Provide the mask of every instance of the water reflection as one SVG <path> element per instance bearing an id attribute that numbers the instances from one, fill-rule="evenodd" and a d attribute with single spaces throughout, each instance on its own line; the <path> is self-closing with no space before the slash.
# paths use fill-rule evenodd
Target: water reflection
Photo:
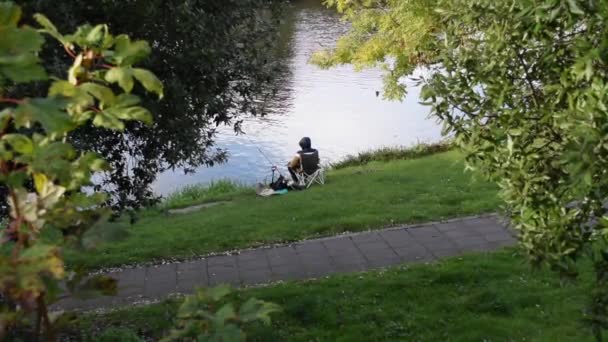
<path id="1" fill-rule="evenodd" d="M 195 174 L 185 175 L 178 170 L 161 174 L 153 186 L 156 192 L 165 194 L 187 184 L 202 183 L 221 178 L 233 178 L 250 184 L 269 177 L 271 163 L 262 156 L 259 149 L 275 164 L 283 166 L 298 148 L 297 144 L 302 135 L 311 137 L 314 147 L 319 148 L 323 162 L 340 159 L 346 155 L 373 148 L 396 145 L 411 145 L 421 141 L 429 142 L 440 139 L 440 128 L 435 120 L 428 118 L 428 108 L 418 104 L 419 89 L 410 88 L 408 97 L 402 102 L 391 102 L 382 100 L 382 96 L 376 96 L 376 91 L 382 91 L 382 76 L 379 70 L 356 72 L 349 66 L 343 66 L 329 70 L 322 70 L 306 63 L 311 54 L 321 48 L 331 46 L 339 35 L 345 32 L 346 27 L 336 14 L 311 1 L 295 4 L 282 32 L 286 35 L 284 45 L 284 62 L 289 63 L 287 73 L 280 76 L 281 89 L 267 102 L 269 114 L 262 118 L 246 118 L 241 125 L 247 136 L 236 135 L 231 128 L 221 128 L 217 137 L 218 147 L 225 148 L 231 153 L 229 163 L 211 168 L 200 168 Z"/>

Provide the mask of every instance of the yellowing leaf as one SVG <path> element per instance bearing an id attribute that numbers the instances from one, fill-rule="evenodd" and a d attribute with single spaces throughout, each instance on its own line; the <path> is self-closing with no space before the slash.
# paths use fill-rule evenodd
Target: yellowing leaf
<path id="1" fill-rule="evenodd" d="M 41 173 L 35 173 L 33 177 L 36 190 L 38 193 L 42 193 L 44 190 L 47 184 L 48 181 L 47 176 Z"/>

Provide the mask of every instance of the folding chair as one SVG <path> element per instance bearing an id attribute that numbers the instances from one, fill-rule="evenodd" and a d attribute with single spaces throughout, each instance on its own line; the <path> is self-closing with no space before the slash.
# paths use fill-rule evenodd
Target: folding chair
<path id="1" fill-rule="evenodd" d="M 300 153 L 301 163 L 302 168 L 301 172 L 297 173 L 298 181 L 300 185 L 308 188 L 314 183 L 324 185 L 325 181 L 324 171 L 320 164 L 319 156 L 317 150 L 312 150 L 314 151 Z"/>

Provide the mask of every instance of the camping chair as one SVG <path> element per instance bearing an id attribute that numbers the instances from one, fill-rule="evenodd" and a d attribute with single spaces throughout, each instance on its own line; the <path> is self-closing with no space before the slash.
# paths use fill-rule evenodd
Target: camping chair
<path id="1" fill-rule="evenodd" d="M 309 188 L 313 183 L 317 183 L 323 186 L 325 182 L 324 175 L 324 171 L 320 164 L 319 156 L 318 151 L 314 150 L 310 152 L 304 152 L 300 153 L 301 163 L 302 168 L 301 172 L 297 173 L 298 181 L 300 185 Z"/>

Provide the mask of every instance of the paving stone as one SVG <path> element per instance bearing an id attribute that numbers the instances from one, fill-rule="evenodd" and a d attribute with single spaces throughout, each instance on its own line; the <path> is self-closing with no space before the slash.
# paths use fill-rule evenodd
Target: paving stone
<path id="1" fill-rule="evenodd" d="M 489 243 L 482 237 L 480 236 L 470 236 L 468 237 L 464 237 L 460 239 L 455 239 L 454 241 L 457 246 L 461 249 L 465 249 L 482 245 L 485 245 Z"/>
<path id="2" fill-rule="evenodd" d="M 117 280 L 117 285 L 118 295 L 123 296 L 128 296 L 137 294 L 142 293 L 144 289 L 145 282 L 146 268 L 133 268 L 131 269 L 124 269 L 123 271 L 110 273 L 109 276 Z"/>
<path id="3" fill-rule="evenodd" d="M 262 269 L 269 269 L 270 265 L 268 261 L 269 260 L 263 259 L 253 260 L 239 261 L 238 264 L 238 268 L 241 269 L 253 270 Z"/>
<path id="4" fill-rule="evenodd" d="M 327 251 L 330 256 L 341 255 L 354 255 L 359 254 L 359 252 L 353 241 L 349 238 L 342 238 L 338 239 L 333 239 L 322 241 Z"/>
<path id="5" fill-rule="evenodd" d="M 484 244 L 469 246 L 466 249 L 466 253 L 483 252 L 491 251 L 496 250 L 496 247 L 488 243 L 484 243 Z"/>
<path id="6" fill-rule="evenodd" d="M 483 235 L 476 230 L 469 227 L 463 226 L 460 228 L 462 229 L 445 231 L 442 233 L 447 237 L 454 240 L 464 239 L 470 237 L 480 237 Z"/>
<path id="7" fill-rule="evenodd" d="M 489 242 L 488 245 L 492 246 L 497 249 L 499 249 L 504 247 L 513 246 L 517 244 L 517 240 L 515 239 L 511 241 L 506 240 L 504 241 Z"/>
<path id="8" fill-rule="evenodd" d="M 384 249 L 368 250 L 363 251 L 365 258 L 369 261 L 376 259 L 389 259 L 395 257 L 399 257 L 394 250 L 390 248 L 389 248 Z"/>
<path id="9" fill-rule="evenodd" d="M 481 217 L 477 218 L 474 218 L 466 220 L 462 222 L 464 226 L 471 228 L 479 232 L 493 231 L 497 231 L 504 230 L 504 225 L 499 222 L 496 218 L 492 217 Z"/>
<path id="10" fill-rule="evenodd" d="M 300 261 L 301 261 L 300 265 L 306 266 L 331 264 L 331 258 L 327 255 L 300 255 Z"/>
<path id="11" fill-rule="evenodd" d="M 224 284 L 239 285 L 240 283 L 238 275 L 238 271 L 236 257 L 237 256 L 232 255 L 228 256 L 222 256 L 212 257 L 207 260 L 207 272 L 209 279 L 209 285 L 214 286 L 220 284 Z"/>
<path id="12" fill-rule="evenodd" d="M 279 266 L 272 268 L 272 280 L 277 281 L 281 280 L 285 281 L 301 279 L 304 279 L 308 277 L 306 270 L 302 267 Z"/>
<path id="13" fill-rule="evenodd" d="M 256 270 L 240 270 L 239 276 L 242 284 L 245 285 L 253 285 L 262 283 L 266 283 L 270 280 L 272 275 L 270 269 L 258 269 Z"/>
<path id="14" fill-rule="evenodd" d="M 208 271 L 209 273 L 209 286 L 215 286 L 221 284 L 229 284 L 235 286 L 240 285 L 240 282 L 237 268 L 227 267 L 209 267 Z"/>
<path id="15" fill-rule="evenodd" d="M 371 268 L 375 268 L 392 266 L 401 264 L 404 262 L 400 256 L 394 255 L 393 256 L 389 256 L 383 257 L 373 258 L 369 260 L 369 264 Z"/>
<path id="16" fill-rule="evenodd" d="M 298 254 L 296 252 L 295 248 L 291 246 L 282 247 L 272 248 L 267 250 L 267 254 L 268 260 L 271 266 L 272 267 L 284 265 L 291 265 L 300 263 Z"/>
<path id="17" fill-rule="evenodd" d="M 425 241 L 421 241 L 421 243 L 426 249 L 430 251 L 437 250 L 452 249 L 457 248 L 457 246 L 453 240 L 445 237 L 441 237 L 433 240 Z"/>
<path id="18" fill-rule="evenodd" d="M 167 264 L 156 266 L 149 266 L 146 270 L 146 278 L 144 288 L 144 296 L 151 298 L 155 298 L 164 294 L 172 293 L 176 291 L 177 277 L 177 266 L 176 262 L 171 264 Z"/>
<path id="19" fill-rule="evenodd" d="M 167 295 L 173 293 L 177 291 L 176 287 L 176 283 L 177 283 L 175 278 L 171 279 L 167 278 L 168 279 L 149 280 L 149 278 L 146 282 L 144 292 L 144 296 L 150 298 L 156 298 Z"/>
<path id="20" fill-rule="evenodd" d="M 207 287 L 210 285 L 207 283 L 202 283 L 199 281 L 188 279 L 184 279 L 186 280 L 178 280 L 176 287 L 176 292 L 182 294 L 190 294 L 194 293 L 196 289 L 201 288 Z"/>
<path id="21" fill-rule="evenodd" d="M 216 256 L 210 257 L 207 259 L 207 263 L 208 267 L 219 266 L 237 267 L 236 266 L 236 257 L 233 255 L 225 255 L 223 256 Z"/>
<path id="22" fill-rule="evenodd" d="M 146 280 L 151 279 L 163 278 L 171 277 L 175 278 L 176 274 L 177 267 L 177 263 L 173 263 L 169 264 L 165 264 L 156 266 L 151 266 L 147 267 L 146 274 Z"/>
<path id="23" fill-rule="evenodd" d="M 202 260 L 180 263 L 177 265 L 177 283 L 176 288 L 179 293 L 192 293 L 195 288 L 208 286 L 207 265 L 206 260 Z"/>
<path id="24" fill-rule="evenodd" d="M 404 247 L 395 249 L 395 251 L 401 258 L 405 262 L 416 262 L 429 261 L 434 259 L 433 255 L 423 247 L 420 245 L 413 245 L 415 246 Z"/>
<path id="25" fill-rule="evenodd" d="M 363 253 L 365 253 L 365 251 L 386 250 L 386 249 L 390 250 L 392 248 L 383 240 L 380 240 L 376 241 L 372 241 L 361 243 L 357 243 L 356 245 L 359 250 Z"/>
<path id="26" fill-rule="evenodd" d="M 455 256 L 462 254 L 461 250 L 457 248 L 449 248 L 445 249 L 436 249 L 430 250 L 430 252 L 434 257 L 439 258 Z"/>
<path id="27" fill-rule="evenodd" d="M 399 229 L 395 230 L 391 230 L 385 231 L 380 232 L 380 235 L 391 247 L 396 248 L 411 245 L 416 243 L 412 236 L 408 233 L 406 229 Z"/>
<path id="28" fill-rule="evenodd" d="M 318 264 L 313 267 L 309 265 L 304 265 L 306 270 L 306 273 L 308 277 L 316 278 L 329 275 L 336 272 L 336 269 L 330 264 Z"/>
<path id="29" fill-rule="evenodd" d="M 484 234 L 483 237 L 486 241 L 490 242 L 505 241 L 510 241 L 515 242 L 516 240 L 512 235 L 505 231 L 500 231 L 502 232 L 497 232 L 489 234 Z"/>
<path id="30" fill-rule="evenodd" d="M 335 269 L 339 272 L 348 272 L 361 271 L 369 268 L 367 260 L 362 255 L 358 254 L 359 255 L 344 255 L 333 257 L 331 258 L 331 262 Z"/>
<path id="31" fill-rule="evenodd" d="M 369 263 L 365 262 L 361 263 L 342 263 L 334 264 L 334 268 L 337 272 L 342 273 L 357 272 L 364 271 L 370 268 Z"/>
<path id="32" fill-rule="evenodd" d="M 153 298 L 162 298 L 173 292 L 191 293 L 196 287 L 226 283 L 236 286 L 257 284 L 281 280 L 290 280 L 322 277 L 339 272 L 351 272 L 364 271 L 372 268 L 396 265 L 405 262 L 426 262 L 442 257 L 459 255 L 463 253 L 490 251 L 517 243 L 512 231 L 505 227 L 494 217 L 482 217 L 408 228 L 386 230 L 299 243 L 295 245 L 245 251 L 238 255 L 216 256 L 194 261 L 122 270 L 109 274 L 119 280 L 118 286 L 119 294 L 115 297 L 103 297 L 87 300 L 65 299 L 51 308 L 88 309 L 129 304 L 138 299 Z"/>
<path id="33" fill-rule="evenodd" d="M 432 225 L 423 226 L 409 229 L 406 231 L 415 239 L 421 241 L 431 240 L 442 236 L 441 232 Z"/>
<path id="34" fill-rule="evenodd" d="M 356 244 L 366 243 L 373 242 L 383 241 L 379 234 L 376 232 L 365 232 L 367 233 L 362 233 L 351 236 L 352 241 Z"/>
<path id="35" fill-rule="evenodd" d="M 314 241 L 316 242 L 304 243 L 298 244 L 294 246 L 298 255 L 302 255 L 311 254 L 315 255 L 318 254 L 327 254 L 327 252 L 323 244 L 322 244 L 318 241 Z"/>

